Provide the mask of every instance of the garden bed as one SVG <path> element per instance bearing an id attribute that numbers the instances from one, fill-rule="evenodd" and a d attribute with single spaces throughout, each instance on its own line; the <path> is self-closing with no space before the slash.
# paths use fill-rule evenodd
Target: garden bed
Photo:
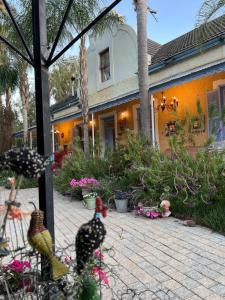
<path id="1" fill-rule="evenodd" d="M 131 197 L 129 200 L 129 207 L 134 208 L 140 201 L 145 207 L 159 206 L 162 200 L 169 200 L 171 204 L 171 210 L 174 216 L 184 219 L 192 219 L 197 223 L 208 227 L 218 232 L 225 233 L 225 218 L 224 220 L 225 207 L 224 203 L 225 197 L 225 187 L 224 183 L 225 177 L 225 152 L 210 152 L 205 148 L 198 152 L 193 156 L 189 154 L 185 147 L 189 140 L 189 137 L 185 138 L 183 132 L 170 139 L 170 155 L 163 154 L 157 149 L 150 146 L 148 142 L 139 136 L 135 136 L 128 134 L 128 146 L 120 146 L 112 152 L 106 154 L 104 158 L 97 156 L 88 160 L 84 158 L 83 151 L 75 147 L 71 156 L 66 158 L 61 169 L 55 175 L 55 186 L 58 191 L 65 193 L 65 192 L 76 193 L 76 196 L 80 194 L 79 190 L 71 189 L 70 182 L 73 178 L 78 180 L 84 177 L 94 177 L 100 182 L 100 186 L 96 192 L 102 197 L 105 203 L 113 203 L 116 191 L 127 192 L 131 190 Z"/>

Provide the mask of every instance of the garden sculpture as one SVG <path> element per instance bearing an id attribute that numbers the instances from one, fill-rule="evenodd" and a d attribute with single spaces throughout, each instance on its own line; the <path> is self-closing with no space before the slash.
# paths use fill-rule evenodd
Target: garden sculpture
<path id="1" fill-rule="evenodd" d="M 0 157 L 0 170 L 11 170 L 18 174 L 28 178 L 39 178 L 44 171 L 46 167 L 49 163 L 50 161 L 33 150 L 28 148 L 21 148 L 17 149 L 13 149 L 6 152 L 1 156 Z"/>
<path id="2" fill-rule="evenodd" d="M 169 217 L 171 215 L 170 206 L 170 201 L 166 200 L 163 200 L 160 205 L 160 206 L 162 209 L 162 217 Z"/>
<path id="3" fill-rule="evenodd" d="M 98 249 L 103 242 L 106 235 L 106 231 L 104 225 L 101 220 L 101 216 L 105 218 L 107 215 L 107 211 L 106 213 L 107 207 L 103 203 L 101 198 L 97 196 L 96 201 L 96 206 L 94 215 L 92 219 L 88 223 L 84 224 L 80 227 L 76 236 L 76 241 L 75 243 L 76 249 L 77 271 L 79 275 L 81 274 L 89 260 L 93 255 L 94 250 Z"/>
<path id="4" fill-rule="evenodd" d="M 52 279 L 55 280 L 59 279 L 68 273 L 68 268 L 53 255 L 52 244 L 52 238 L 49 231 L 47 230 L 43 224 L 44 216 L 44 215 L 43 211 L 39 210 L 35 208 L 31 215 L 30 226 L 28 230 L 28 241 L 31 246 L 42 255 L 46 257 L 49 261 L 51 265 L 51 271 Z M 33 202 L 32 204 L 35 206 Z"/>

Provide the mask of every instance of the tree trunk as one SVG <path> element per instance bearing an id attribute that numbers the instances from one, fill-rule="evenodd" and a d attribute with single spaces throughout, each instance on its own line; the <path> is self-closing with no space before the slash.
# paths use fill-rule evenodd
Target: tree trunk
<path id="1" fill-rule="evenodd" d="M 0 151 L 3 152 L 4 152 L 10 149 L 12 145 L 12 141 L 13 125 L 14 115 L 11 108 L 11 91 L 8 87 L 5 92 L 5 98 L 6 106 L 5 110 L 2 106 L 2 124 L 1 143 L 1 147 Z"/>
<path id="2" fill-rule="evenodd" d="M 83 125 L 84 135 L 84 150 L 85 158 L 88 159 L 89 157 L 89 141 L 88 122 L 88 115 L 89 111 L 88 100 L 88 78 L 87 55 L 87 51 L 85 43 L 86 39 L 85 35 L 81 37 L 80 52 L 80 98 L 82 106 Z"/>
<path id="3" fill-rule="evenodd" d="M 135 0 L 137 15 L 137 33 L 138 55 L 138 79 L 139 83 L 140 103 L 140 112 L 141 130 L 141 134 L 146 137 L 151 142 L 151 121 L 150 117 L 151 109 L 149 101 L 148 86 L 148 63 L 147 40 L 147 0 Z"/>
<path id="4" fill-rule="evenodd" d="M 28 67 L 26 63 L 23 63 L 21 67 L 20 74 L 19 82 L 20 94 L 22 102 L 23 112 L 23 126 L 24 131 L 23 138 L 25 147 L 26 146 L 28 146 L 28 118 L 29 104 L 30 96 L 29 89 L 29 85 L 27 71 L 27 67 Z"/>
<path id="5" fill-rule="evenodd" d="M 4 120 L 4 115 L 3 106 L 2 99 L 2 95 L 0 95 L 0 141 L 3 141 L 3 136 Z M 2 147 L 3 149 L 3 145 L 2 144 L 4 143 L 0 143 L 0 154 L 3 152 Z"/>
<path id="6" fill-rule="evenodd" d="M 10 103 L 11 99 L 10 101 L 11 97 L 11 92 L 9 88 L 7 88 L 5 92 L 5 98 L 6 106 L 6 110 L 9 111 L 11 110 L 11 101 Z"/>

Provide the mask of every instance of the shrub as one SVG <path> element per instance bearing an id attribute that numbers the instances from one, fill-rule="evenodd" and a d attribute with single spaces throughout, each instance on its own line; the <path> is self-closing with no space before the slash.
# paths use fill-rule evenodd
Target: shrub
<path id="1" fill-rule="evenodd" d="M 109 174 L 110 170 L 110 165 L 109 161 L 105 158 L 96 157 L 95 159 L 92 158 L 88 160 L 85 159 L 84 155 L 82 150 L 75 148 L 71 156 L 65 157 L 63 164 L 61 169 L 57 170 L 54 177 L 55 186 L 58 191 L 62 193 L 71 192 L 73 191 L 69 184 L 71 179 L 75 178 L 78 180 L 84 177 L 93 177 L 97 179 L 97 180 L 103 178 Z"/>
<path id="2" fill-rule="evenodd" d="M 0 186 L 5 186 L 3 187 L 9 188 L 7 181 L 7 178 L 10 177 L 15 177 L 17 176 L 14 172 L 6 170 L 0 172 Z M 20 189 L 34 188 L 38 187 L 38 181 L 35 179 L 30 179 L 23 177 L 20 187 Z"/>

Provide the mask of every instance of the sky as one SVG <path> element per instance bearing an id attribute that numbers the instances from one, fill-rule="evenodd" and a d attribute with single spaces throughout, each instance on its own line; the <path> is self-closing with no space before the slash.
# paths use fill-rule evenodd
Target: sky
<path id="1" fill-rule="evenodd" d="M 191 30 L 195 27 L 196 15 L 204 0 L 148 0 L 150 8 L 157 11 L 157 16 L 158 22 L 155 21 L 153 17 L 149 14 L 148 19 L 148 37 L 157 42 L 163 44 Z M 133 0 L 123 0 L 117 5 L 116 9 L 120 14 L 125 16 L 127 23 L 136 29 L 136 14 L 133 8 Z"/>
<path id="2" fill-rule="evenodd" d="M 148 37 L 157 42 L 161 44 L 164 44 L 181 35 L 191 30 L 195 27 L 196 16 L 204 0 L 148 0 L 150 8 L 157 11 L 156 17 L 158 21 L 156 22 L 152 15 L 148 14 Z M 116 7 L 116 11 L 125 17 L 125 22 L 130 25 L 134 28 L 136 28 L 136 12 L 134 11 L 133 0 L 122 0 Z M 72 56 L 78 53 L 79 42 L 66 53 L 66 56 Z M 34 80 L 33 73 L 30 71 L 29 78 L 32 87 Z M 19 96 L 18 92 L 15 93 L 15 98 L 18 98 Z M 112 4 L 112 0 L 108 1 Z"/>

